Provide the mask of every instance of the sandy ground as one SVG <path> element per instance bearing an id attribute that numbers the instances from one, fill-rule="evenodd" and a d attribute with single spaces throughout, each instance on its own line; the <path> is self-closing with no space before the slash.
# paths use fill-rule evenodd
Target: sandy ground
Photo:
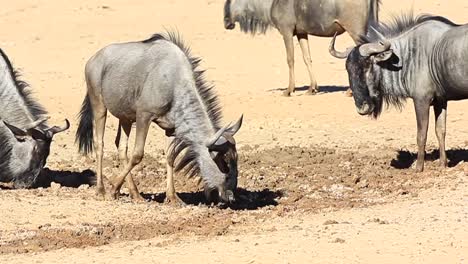
<path id="1" fill-rule="evenodd" d="M 133 204 L 125 197 L 116 202 L 100 201 L 94 195 L 94 188 L 83 185 L 79 188 L 54 186 L 32 190 L 0 190 L 0 263 L 170 263 L 468 263 L 468 177 L 467 101 L 449 103 L 447 146 L 451 163 L 450 169 L 438 168 L 436 152 L 429 155 L 426 172 L 418 175 L 411 170 L 416 148 L 414 111 L 410 101 L 403 111 L 387 110 L 378 121 L 359 116 L 355 111 L 353 100 L 342 95 L 348 84 L 343 62 L 332 58 L 327 51 L 329 39 L 310 38 L 311 51 L 318 80 L 324 92 L 315 96 L 304 96 L 308 77 L 296 42 L 296 83 L 300 90 L 291 98 L 281 97 L 281 90 L 287 85 L 287 68 L 282 39 L 274 29 L 264 36 L 252 37 L 236 31 L 225 31 L 222 24 L 222 0 L 163 1 L 131 0 L 100 1 L 16 0 L 3 5 L 0 11 L 0 45 L 33 88 L 38 99 L 50 111 L 53 123 L 68 118 L 72 121 L 72 130 L 56 136 L 48 166 L 61 184 L 73 186 L 86 183 L 87 169 L 94 169 L 93 159 L 78 156 L 74 145 L 75 119 L 85 92 L 83 71 L 86 60 L 100 48 L 110 43 L 143 39 L 166 28 L 177 28 L 192 47 L 194 54 L 201 56 L 209 78 L 216 86 L 223 106 L 226 123 L 244 113 L 246 122 L 237 136 L 240 148 L 240 201 L 237 207 L 225 209 L 198 204 L 203 201 L 195 180 L 178 177 L 176 187 L 190 206 L 178 209 L 162 203 L 165 171 L 162 161 L 163 133 L 155 127 L 150 132 L 146 159 L 136 174 L 140 189 L 150 201 L 146 204 Z M 465 1 L 383 1 L 382 18 L 386 20 L 391 12 L 413 8 L 416 13 L 435 13 L 447 16 L 457 23 L 466 23 L 468 6 Z M 113 141 L 116 122 L 110 117 L 106 137 L 106 176 L 119 172 Z M 428 143 L 429 153 L 437 146 L 432 122 Z M 352 44 L 350 37 L 344 36 L 338 40 L 340 49 Z"/>

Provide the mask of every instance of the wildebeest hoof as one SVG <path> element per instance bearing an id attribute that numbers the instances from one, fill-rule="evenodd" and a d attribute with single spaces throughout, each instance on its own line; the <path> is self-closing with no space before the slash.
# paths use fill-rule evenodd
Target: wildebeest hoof
<path id="1" fill-rule="evenodd" d="M 172 206 L 179 207 L 184 207 L 187 205 L 176 195 L 167 195 L 164 201 L 164 203 Z"/>
<path id="2" fill-rule="evenodd" d="M 107 200 L 111 201 L 116 200 L 118 199 L 120 195 L 120 191 L 118 190 L 113 190 L 113 189 L 108 193 L 110 194 L 106 195 L 106 200 Z"/>
<path id="3" fill-rule="evenodd" d="M 96 191 L 96 195 L 99 197 L 104 197 L 106 192 L 105 193 L 105 189 L 102 185 L 101 187 L 97 187 Z"/>
<path id="4" fill-rule="evenodd" d="M 307 89 L 306 95 L 315 95 L 320 91 L 317 89 L 313 89 L 311 90 L 310 88 L 308 91 Z"/>
<path id="5" fill-rule="evenodd" d="M 424 168 L 424 166 L 422 165 L 416 165 L 416 169 L 415 167 L 416 172 L 421 173 L 419 172 L 423 172 Z"/>
<path id="6" fill-rule="evenodd" d="M 131 197 L 133 201 L 133 202 L 138 203 L 144 203 L 147 201 L 139 194 L 133 194 L 135 195 L 131 195 Z"/>
<path id="7" fill-rule="evenodd" d="M 345 96 L 348 97 L 352 97 L 353 95 L 352 90 L 349 88 L 348 88 L 345 93 Z"/>
<path id="8" fill-rule="evenodd" d="M 445 160 L 441 159 L 440 161 L 440 165 L 445 168 L 448 167 L 448 164 L 447 160 Z"/>
<path id="9" fill-rule="evenodd" d="M 318 93 L 319 92 L 319 88 L 316 82 L 313 82 L 309 87 L 309 88 L 306 93 L 306 95 L 314 95 Z"/>

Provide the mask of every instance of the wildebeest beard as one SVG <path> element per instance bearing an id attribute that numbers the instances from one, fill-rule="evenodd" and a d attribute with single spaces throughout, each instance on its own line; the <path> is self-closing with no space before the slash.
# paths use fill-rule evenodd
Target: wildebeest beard
<path id="1" fill-rule="evenodd" d="M 373 118 L 377 119 L 380 115 L 382 111 L 383 107 L 383 101 L 384 103 L 383 97 L 381 93 L 378 94 L 380 95 L 373 97 L 371 97 L 371 101 L 374 107 L 372 112 L 370 114 Z"/>
<path id="2" fill-rule="evenodd" d="M 378 118 L 384 108 L 384 103 L 387 108 L 391 105 L 401 111 L 404 106 L 406 101 L 407 95 L 406 91 L 400 91 L 396 92 L 394 87 L 386 87 L 380 83 L 375 86 L 378 90 L 376 95 L 370 97 L 371 103 L 373 103 L 374 107 L 373 111 L 368 114 L 371 114 L 373 118 Z M 382 82 L 382 80 L 379 81 Z"/>

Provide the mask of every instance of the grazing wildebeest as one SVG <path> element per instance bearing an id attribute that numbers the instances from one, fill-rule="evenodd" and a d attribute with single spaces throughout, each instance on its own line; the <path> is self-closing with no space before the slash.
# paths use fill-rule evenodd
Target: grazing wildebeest
<path id="1" fill-rule="evenodd" d="M 29 188 L 33 186 L 46 163 L 50 150 L 50 146 L 54 134 L 61 132 L 69 128 L 69 122 L 66 120 L 66 126 L 62 127 L 49 127 L 46 123 L 47 118 L 45 109 L 33 99 L 26 83 L 18 79 L 18 73 L 14 70 L 10 61 L 4 52 L 0 48 L 0 110 L 0 152 L 0 182 L 13 183 L 14 188 Z"/>
<path id="2" fill-rule="evenodd" d="M 289 72 L 289 82 L 288 89 L 284 92 L 284 96 L 290 96 L 295 90 L 294 55 L 293 37 L 297 36 L 302 52 L 304 61 L 307 67 L 311 82 L 308 93 L 313 94 L 318 92 L 317 83 L 313 73 L 308 40 L 308 34 L 323 37 L 333 37 L 335 33 L 341 34 L 347 31 L 357 45 L 361 42 L 361 35 L 366 35 L 369 25 L 378 24 L 378 13 L 380 0 L 226 0 L 224 8 L 224 28 L 231 30 L 235 28 L 235 23 L 239 22 L 242 31 L 248 33 L 265 33 L 270 26 L 274 26 L 283 37 L 286 49 Z"/>
<path id="3" fill-rule="evenodd" d="M 136 122 L 136 137 L 134 150 L 122 173 L 111 182 L 112 187 L 110 197 L 114 199 L 118 197 L 120 189 L 125 179 L 133 200 L 142 200 L 131 176 L 130 172 L 143 158 L 145 142 L 150 124 L 154 122 L 165 131 L 167 136 L 174 136 L 168 155 L 168 189 L 166 195 L 169 200 L 178 200 L 173 187 L 173 170 L 186 172 L 191 175 L 199 173 L 204 182 L 207 196 L 215 189 L 224 202 L 234 202 L 234 192 L 237 187 L 237 159 L 236 144 L 233 137 L 242 125 L 242 116 L 236 123 L 221 127 L 221 108 L 212 86 L 207 84 L 202 71 L 198 69 L 201 60 L 192 56 L 188 47 L 183 42 L 178 34 L 170 32 L 164 35 L 156 34 L 147 40 L 141 41 L 109 45 L 101 50 L 88 61 L 86 68 L 87 93 L 80 114 L 80 122 L 76 136 L 80 151 L 85 154 L 91 152 L 95 143 L 97 148 L 97 194 L 105 194 L 102 175 L 103 141 L 107 110 L 117 117 L 127 139 L 131 129 L 131 125 Z"/>
<path id="4" fill-rule="evenodd" d="M 436 121 L 435 131 L 439 142 L 441 164 L 447 167 L 447 159 L 445 147 L 447 101 L 468 99 L 468 64 L 468 43 L 466 39 L 468 32 L 468 25 L 457 25 L 445 18 L 439 16 L 423 15 L 416 17 L 411 14 L 393 18 L 393 22 L 389 24 L 382 24 L 376 28 L 366 44 L 356 47 L 349 52 L 339 52 L 334 49 L 334 38 L 330 45 L 330 49 L 338 57 L 347 58 L 346 67 L 358 114 L 378 116 L 382 110 L 383 103 L 401 108 L 405 99 L 410 98 L 414 101 L 417 123 L 417 133 L 418 153 L 416 167 L 416 171 L 423 171 L 430 108 L 431 104 L 434 110 Z"/>

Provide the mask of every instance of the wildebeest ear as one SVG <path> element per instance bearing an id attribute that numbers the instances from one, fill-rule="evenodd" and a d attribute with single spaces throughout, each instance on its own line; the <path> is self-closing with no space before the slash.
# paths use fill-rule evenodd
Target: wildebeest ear
<path id="1" fill-rule="evenodd" d="M 242 125 L 243 119 L 243 113 L 236 123 L 233 124 L 228 127 L 225 132 L 233 136 L 238 132 Z"/>
<path id="2" fill-rule="evenodd" d="M 210 155 L 212 159 L 215 159 L 218 154 L 218 151 L 210 151 Z"/>
<path id="3" fill-rule="evenodd" d="M 393 50 L 389 50 L 377 54 L 373 56 L 372 57 L 373 63 L 377 63 L 382 62 L 389 60 L 392 56 L 393 54 Z"/>
<path id="4" fill-rule="evenodd" d="M 29 135 L 31 135 L 33 139 L 47 140 L 51 138 L 51 133 L 45 133 L 37 129 L 33 129 L 35 128 L 31 129 L 30 129 L 27 131 Z"/>
<path id="5" fill-rule="evenodd" d="M 24 137 L 28 135 L 27 131 L 24 130 L 10 124 L 4 121 L 3 121 L 6 126 L 14 135 L 14 136 L 19 137 Z"/>

